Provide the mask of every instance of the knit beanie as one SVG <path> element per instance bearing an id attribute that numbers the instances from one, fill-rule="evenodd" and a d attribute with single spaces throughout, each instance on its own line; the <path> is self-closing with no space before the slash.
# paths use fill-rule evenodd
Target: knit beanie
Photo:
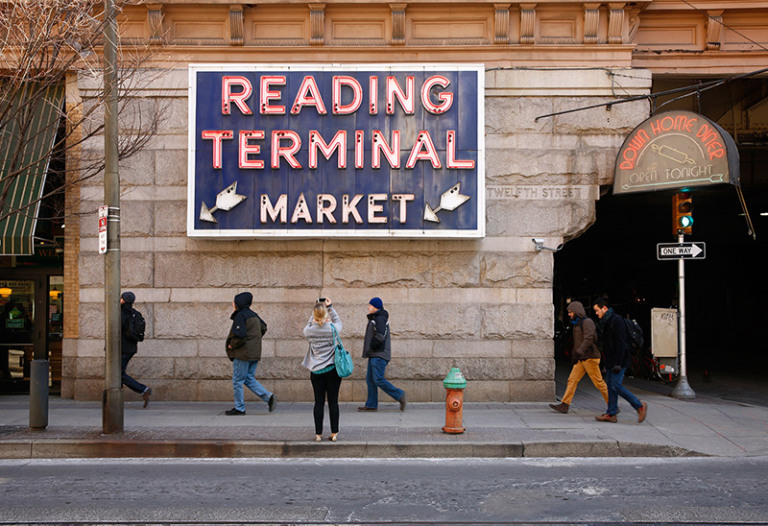
<path id="1" fill-rule="evenodd" d="M 375 297 L 370 300 L 369 304 L 380 311 L 383 307 L 383 303 L 382 300 L 378 297 Z"/>
<path id="2" fill-rule="evenodd" d="M 131 291 L 127 291 L 123 293 L 122 293 L 121 297 L 124 301 L 125 303 L 130 304 L 134 303 L 136 298 L 134 293 L 130 292 Z"/>

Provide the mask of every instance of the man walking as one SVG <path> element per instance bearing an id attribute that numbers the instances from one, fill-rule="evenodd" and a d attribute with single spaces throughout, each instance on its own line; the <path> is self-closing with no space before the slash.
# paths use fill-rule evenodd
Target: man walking
<path id="1" fill-rule="evenodd" d="M 377 411 L 378 403 L 378 388 L 380 388 L 391 397 L 399 402 L 401 411 L 405 411 L 406 403 L 405 392 L 391 384 L 385 377 L 385 370 L 391 358 L 391 337 L 387 311 L 383 309 L 383 302 L 379 297 L 373 297 L 368 304 L 368 322 L 365 334 L 363 357 L 368 359 L 368 364 L 366 377 L 367 391 L 367 399 L 365 405 L 359 407 L 357 411 Z"/>
<path id="2" fill-rule="evenodd" d="M 626 323 L 615 312 L 610 306 L 607 298 L 601 297 L 595 301 L 593 308 L 600 321 L 602 349 L 605 357 L 605 366 L 607 370 L 608 406 L 606 413 L 595 418 L 599 421 L 617 423 L 618 403 L 618 395 L 622 396 L 637 411 L 639 424 L 645 420 L 647 413 L 647 404 L 642 402 L 622 385 L 623 380 L 626 369 L 631 363 L 628 341 L 629 337 Z"/>
<path id="3" fill-rule="evenodd" d="M 121 295 L 120 303 L 121 305 L 121 368 L 122 384 L 137 393 L 142 395 L 144 409 L 148 405 L 152 392 L 151 388 L 137 381 L 126 373 L 127 366 L 129 362 L 137 352 L 137 347 L 138 341 L 133 333 L 131 329 L 132 319 L 134 315 L 133 304 L 136 298 L 134 293 L 127 291 Z"/>
<path id="4" fill-rule="evenodd" d="M 245 415 L 244 385 L 267 403 L 269 412 L 274 410 L 276 402 L 275 395 L 262 386 L 255 378 L 255 372 L 262 353 L 262 336 L 267 332 L 267 324 L 250 308 L 253 298 L 252 293 L 244 292 L 235 296 L 233 303 L 233 311 L 230 317 L 233 321 L 231 329 L 226 341 L 226 351 L 228 356 L 233 363 L 233 386 L 235 407 L 225 412 L 226 415 L 233 416 Z"/>
<path id="5" fill-rule="evenodd" d="M 550 404 L 551 408 L 561 413 L 568 413 L 570 405 L 575 394 L 578 384 L 586 373 L 594 385 L 599 391 L 608 405 L 609 398 L 606 384 L 602 377 L 600 369 L 600 352 L 595 343 L 596 337 L 596 327 L 594 321 L 588 317 L 582 303 L 575 300 L 568 305 L 567 310 L 573 330 L 573 342 L 572 360 L 573 366 L 568 379 L 565 393 L 560 404 Z"/>

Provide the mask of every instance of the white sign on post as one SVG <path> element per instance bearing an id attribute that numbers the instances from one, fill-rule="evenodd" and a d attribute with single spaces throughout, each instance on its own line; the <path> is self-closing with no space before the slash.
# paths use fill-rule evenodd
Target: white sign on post
<path id="1" fill-rule="evenodd" d="M 670 357 L 677 358 L 678 354 L 678 313 L 677 309 L 662 308 L 652 308 L 651 313 L 652 339 L 651 340 L 652 352 L 655 357 Z"/>
<path id="2" fill-rule="evenodd" d="M 703 242 L 684 242 L 680 243 L 657 243 L 657 259 L 661 260 L 670 259 L 706 259 L 706 244 Z"/>
<path id="3" fill-rule="evenodd" d="M 105 254 L 107 251 L 107 229 L 108 205 L 103 205 L 99 207 L 98 215 L 99 227 L 99 254 Z"/>

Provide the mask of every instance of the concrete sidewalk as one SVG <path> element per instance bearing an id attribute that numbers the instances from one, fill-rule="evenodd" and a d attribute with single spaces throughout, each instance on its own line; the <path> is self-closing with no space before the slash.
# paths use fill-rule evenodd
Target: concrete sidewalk
<path id="1" fill-rule="evenodd" d="M 166 402 L 154 399 L 145 410 L 138 401 L 125 403 L 124 434 L 101 435 L 101 403 L 79 402 L 52 397 L 49 402 L 49 425 L 45 431 L 30 431 L 27 396 L 0 396 L 0 458 L 143 457 L 583 457 L 630 456 L 690 456 L 703 455 L 733 457 L 768 455 L 768 407 L 703 396 L 687 402 L 629 384 L 632 391 L 649 404 L 648 420 L 638 425 L 633 409 L 621 399 L 618 424 L 596 422 L 593 417 L 604 411 L 603 400 L 587 380 L 581 384 L 569 414 L 554 413 L 546 403 L 465 403 L 463 415 L 466 432 L 458 435 L 444 434 L 441 429 L 445 422 L 445 405 L 438 403 L 410 403 L 402 414 L 397 403 L 383 402 L 376 413 L 358 413 L 355 404 L 342 404 L 339 441 L 315 443 L 311 403 L 280 403 L 271 415 L 263 402 L 248 402 L 246 416 L 226 416 L 223 412 L 231 407 L 231 402 Z"/>

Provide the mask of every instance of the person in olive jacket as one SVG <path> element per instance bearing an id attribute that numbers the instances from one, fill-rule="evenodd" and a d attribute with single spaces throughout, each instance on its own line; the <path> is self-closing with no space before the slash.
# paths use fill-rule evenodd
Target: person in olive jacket
<path id="1" fill-rule="evenodd" d="M 600 366 L 600 352 L 596 344 L 596 326 L 594 321 L 586 315 L 585 309 L 582 303 L 578 301 L 573 301 L 566 308 L 571 321 L 574 342 L 571 360 L 573 364 L 567 383 L 566 389 L 560 404 L 550 404 L 551 408 L 561 413 L 568 413 L 579 382 L 586 373 L 595 387 L 599 390 L 607 405 L 608 402 L 608 393 L 607 386 L 602 377 Z"/>
<path id="2" fill-rule="evenodd" d="M 235 407 L 225 412 L 226 416 L 246 415 L 244 397 L 244 385 L 268 404 L 269 413 L 273 411 L 276 403 L 275 395 L 262 386 L 255 378 L 255 372 L 262 353 L 262 336 L 267 332 L 267 324 L 250 308 L 253 298 L 252 293 L 245 292 L 235 295 L 233 303 L 234 310 L 230 317 L 233 321 L 232 326 L 226 341 L 226 349 L 227 355 L 233 363 L 233 384 Z"/>

